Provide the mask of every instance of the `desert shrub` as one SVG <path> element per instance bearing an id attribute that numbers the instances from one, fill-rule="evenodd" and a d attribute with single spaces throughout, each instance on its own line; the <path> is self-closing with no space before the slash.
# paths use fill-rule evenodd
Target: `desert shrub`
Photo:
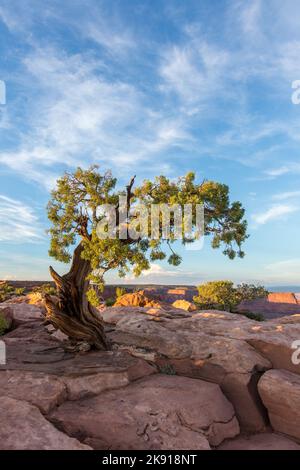
<path id="1" fill-rule="evenodd" d="M 44 284 L 40 286 L 35 287 L 32 289 L 32 293 L 39 293 L 43 295 L 45 294 L 54 295 L 56 294 L 56 290 L 54 286 L 52 286 L 49 282 L 48 284 Z"/>
<path id="2" fill-rule="evenodd" d="M 18 296 L 22 296 L 24 294 L 25 288 L 15 288 L 14 290 L 14 294 Z"/>
<path id="3" fill-rule="evenodd" d="M 259 321 L 264 321 L 264 317 L 263 314 L 259 313 L 247 312 L 241 314 L 252 320 Z"/>
<path id="4" fill-rule="evenodd" d="M 14 293 L 14 288 L 11 286 L 6 282 L 2 282 L 0 285 L 0 302 L 3 302 L 9 299 Z"/>
<path id="5" fill-rule="evenodd" d="M 222 281 L 211 281 L 203 284 L 197 287 L 198 291 L 198 296 L 194 296 L 194 301 L 199 309 L 210 309 L 227 310 L 231 311 L 237 303 L 237 299 L 236 290 L 234 287 L 233 282 L 224 280 Z"/>
<path id="6" fill-rule="evenodd" d="M 116 294 L 116 298 L 118 298 L 126 294 L 126 289 L 123 287 L 117 287 L 115 292 Z"/>
<path id="7" fill-rule="evenodd" d="M 265 288 L 265 287 L 260 285 L 241 283 L 243 284 L 240 284 L 236 287 L 237 299 L 240 303 L 243 300 L 255 300 L 255 299 L 267 297 L 269 293 Z"/>
<path id="8" fill-rule="evenodd" d="M 8 324 L 6 319 L 1 315 L 0 316 L 0 336 L 4 334 L 4 333 L 8 328 Z"/>
<path id="9" fill-rule="evenodd" d="M 242 300 L 254 300 L 258 298 L 266 297 L 268 295 L 268 291 L 263 286 L 251 284 L 241 284 L 235 287 L 232 281 L 212 281 L 203 284 L 197 287 L 199 295 L 194 297 L 194 301 L 200 309 L 210 309 L 227 310 L 235 313 L 238 305 Z M 257 315 L 250 312 L 249 315 Z"/>
<path id="10" fill-rule="evenodd" d="M 116 300 L 115 298 L 111 297 L 105 300 L 105 302 L 106 306 L 111 307 L 109 306 L 113 306 Z"/>

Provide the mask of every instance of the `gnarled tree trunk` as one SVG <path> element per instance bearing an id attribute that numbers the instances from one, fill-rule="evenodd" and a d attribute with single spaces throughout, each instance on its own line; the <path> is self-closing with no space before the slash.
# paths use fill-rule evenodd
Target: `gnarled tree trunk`
<path id="1" fill-rule="evenodd" d="M 81 255 L 83 248 L 80 243 L 74 251 L 72 264 L 70 272 L 63 276 L 58 275 L 51 266 L 50 273 L 56 285 L 58 300 L 48 295 L 45 296 L 45 301 L 47 313 L 46 318 L 57 328 L 74 340 L 87 342 L 92 346 L 101 350 L 108 349 L 108 342 L 105 335 L 101 319 L 98 311 L 88 301 L 86 297 L 86 293 L 89 287 L 89 283 L 86 278 L 91 271 L 90 263 L 82 258 Z"/>

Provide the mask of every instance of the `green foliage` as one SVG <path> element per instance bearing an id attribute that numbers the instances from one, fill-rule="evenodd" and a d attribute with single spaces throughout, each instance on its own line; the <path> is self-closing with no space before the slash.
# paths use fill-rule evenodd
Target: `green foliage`
<path id="1" fill-rule="evenodd" d="M 244 256 L 241 246 L 247 237 L 246 230 L 247 224 L 244 218 L 244 210 L 239 202 L 230 203 L 228 186 L 212 181 L 204 181 L 200 184 L 196 184 L 194 172 L 174 181 L 162 176 L 156 177 L 154 181 L 146 180 L 138 187 L 133 189 L 134 178 L 123 192 L 116 189 L 116 179 L 108 172 L 101 174 L 95 165 L 86 170 L 79 168 L 73 173 L 66 173 L 57 181 L 57 185 L 48 204 L 48 217 L 51 223 L 49 232 L 51 239 L 49 254 L 61 262 L 68 262 L 72 259 L 71 247 L 79 242 L 83 245 L 82 257 L 90 263 L 90 274 L 88 279 L 99 287 L 103 285 L 105 273 L 111 269 L 116 269 L 120 277 L 124 277 L 130 270 L 137 276 L 150 267 L 150 261 L 167 258 L 168 263 L 177 267 L 181 262 L 181 257 L 171 248 L 175 240 L 174 233 L 174 216 L 171 220 L 171 238 L 166 242 L 162 237 L 162 226 L 159 227 L 159 240 L 151 240 L 146 235 L 135 240 L 130 238 L 122 239 L 118 237 L 122 224 L 117 222 L 117 238 L 100 239 L 96 232 L 97 225 L 105 216 L 96 210 L 100 205 L 110 204 L 117 208 L 117 221 L 121 222 L 118 203 L 120 194 L 126 197 L 129 213 L 126 223 L 128 226 L 136 221 L 137 216 L 132 210 L 143 204 L 150 214 L 152 204 L 179 204 L 183 210 L 185 204 L 203 204 L 205 212 L 205 235 L 210 236 L 213 249 L 223 246 L 223 253 L 231 258 Z M 182 238 L 182 244 L 191 243 L 189 239 Z M 195 229 L 196 215 L 194 212 L 192 222 Z M 89 298 L 93 301 L 94 294 L 90 293 Z M 166 249 L 171 251 L 167 257 Z M 151 222 L 149 228 L 149 235 L 151 231 Z"/>
<path id="2" fill-rule="evenodd" d="M 7 283 L 8 282 L 4 282 L 0 284 L 0 302 L 3 302 L 9 298 L 10 298 L 14 291 L 14 288 Z"/>
<path id="3" fill-rule="evenodd" d="M 100 304 L 99 298 L 96 291 L 92 288 L 88 289 L 88 290 L 86 295 L 88 300 L 91 304 L 92 305 L 96 307 Z"/>
<path id="4" fill-rule="evenodd" d="M 47 294 L 51 295 L 55 295 L 56 293 L 56 288 L 50 284 L 49 283 L 39 286 L 35 287 L 32 289 L 32 293 L 39 293 L 43 295 Z"/>
<path id="5" fill-rule="evenodd" d="M 269 293 L 265 288 L 264 286 L 251 284 L 242 283 L 237 286 L 236 291 L 238 297 L 239 303 L 243 300 L 254 300 L 259 298 L 263 298 L 267 297 Z"/>
<path id="6" fill-rule="evenodd" d="M 1 315 L 0 316 L 0 336 L 3 335 L 8 328 L 8 324 L 5 318 Z"/>
<path id="7" fill-rule="evenodd" d="M 234 287 L 233 282 L 224 280 L 226 281 L 212 281 L 198 286 L 198 296 L 194 296 L 194 301 L 200 309 L 211 309 L 226 310 L 231 311 L 236 304 L 237 300 L 236 291 Z"/>
<path id="8" fill-rule="evenodd" d="M 250 284 L 241 284 L 235 287 L 232 281 L 211 281 L 197 287 L 199 295 L 194 297 L 194 301 L 200 309 L 212 309 L 225 310 L 235 312 L 238 305 L 242 300 L 254 300 L 258 298 L 266 297 L 268 295 L 268 291 L 262 286 Z M 264 318 L 259 314 L 255 314 L 250 312 L 245 314 L 248 317 L 261 322 Z"/>
<path id="9" fill-rule="evenodd" d="M 118 298 L 126 294 L 126 289 L 123 287 L 118 286 L 116 289 L 116 298 Z"/>
<path id="10" fill-rule="evenodd" d="M 264 321 L 264 315 L 260 313 L 245 312 L 247 313 L 242 313 L 243 315 L 252 320 L 259 321 Z"/>
<path id="11" fill-rule="evenodd" d="M 20 296 L 24 295 L 25 289 L 26 288 L 15 288 L 14 293 L 16 294 L 14 295 Z"/>
<path id="12" fill-rule="evenodd" d="M 18 296 L 23 294 L 24 290 L 23 288 L 16 288 L 16 289 L 8 284 L 7 282 L 3 282 L 1 283 L 0 284 L 0 302 L 4 302 L 12 297 L 16 295 L 18 295 Z"/>
<path id="13" fill-rule="evenodd" d="M 107 307 L 113 306 L 116 300 L 115 298 L 111 297 L 107 299 L 106 299 L 105 303 Z"/>

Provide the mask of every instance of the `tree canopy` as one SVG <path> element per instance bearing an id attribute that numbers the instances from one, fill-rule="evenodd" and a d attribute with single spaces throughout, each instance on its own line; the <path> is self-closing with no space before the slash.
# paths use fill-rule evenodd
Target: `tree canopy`
<path id="1" fill-rule="evenodd" d="M 96 284 L 102 286 L 104 274 L 111 269 L 117 269 L 120 277 L 124 277 L 130 270 L 137 276 L 150 267 L 150 261 L 166 259 L 171 264 L 176 266 L 180 264 L 182 258 L 175 252 L 173 235 L 166 241 L 161 238 L 154 240 L 144 236 L 137 239 L 125 238 L 127 239 L 113 238 L 100 239 L 97 234 L 97 225 L 104 216 L 96 211 L 99 206 L 110 204 L 116 207 L 117 230 L 120 226 L 118 213 L 119 209 L 119 196 L 125 196 L 129 213 L 128 223 L 137 217 L 135 213 L 130 214 L 131 209 L 141 204 L 150 209 L 152 204 L 179 204 L 183 209 L 185 204 L 204 204 L 204 234 L 211 236 L 211 244 L 214 249 L 223 246 L 223 253 L 232 259 L 236 256 L 243 257 L 242 245 L 247 237 L 247 223 L 244 219 L 244 209 L 239 201 L 230 203 L 228 185 L 206 180 L 196 184 L 195 175 L 193 171 L 175 180 L 160 175 L 153 180 L 144 180 L 141 185 L 135 187 L 135 178 L 133 178 L 123 191 L 116 189 L 117 181 L 109 171 L 100 174 L 98 166 L 95 165 L 86 170 L 79 168 L 73 173 L 66 173 L 58 179 L 56 189 L 52 191 L 51 198 L 48 204 L 48 216 L 52 224 L 50 229 L 51 243 L 49 254 L 61 262 L 70 262 L 72 255 L 70 248 L 80 241 L 83 247 L 81 256 L 90 263 L 91 271 L 88 278 Z M 184 245 L 192 241 L 183 237 L 181 241 Z"/>

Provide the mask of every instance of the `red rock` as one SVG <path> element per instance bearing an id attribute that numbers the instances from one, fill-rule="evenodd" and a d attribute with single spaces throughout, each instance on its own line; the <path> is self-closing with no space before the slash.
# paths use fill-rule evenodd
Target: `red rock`
<path id="1" fill-rule="evenodd" d="M 50 422 L 46 420 L 38 409 L 29 403 L 4 396 L 1 396 L 0 405 L 1 426 L 0 427 L 0 450 L 88 450 L 91 448 L 66 435 L 56 429 Z"/>
<path id="2" fill-rule="evenodd" d="M 64 401 L 67 396 L 66 388 L 63 382 L 57 378 L 46 374 L 26 371 L 0 371 L 0 384 L 1 394 L 11 398 L 26 401 L 38 407 L 42 413 L 48 413 L 53 408 Z"/>
<path id="3" fill-rule="evenodd" d="M 209 445 L 219 445 L 225 438 L 234 437 L 239 433 L 239 426 L 232 406 L 222 393 L 218 386 L 204 381 L 180 377 L 161 375 L 155 375 L 140 380 L 120 389 L 106 392 L 93 398 L 71 403 L 67 402 L 51 413 L 50 419 L 61 429 L 69 435 L 76 437 L 80 435 L 92 445 L 103 448 L 128 450 L 133 449 L 175 449 L 179 450 L 192 449 L 196 450 L 209 449 Z"/>
<path id="4" fill-rule="evenodd" d="M 276 293 L 270 293 L 268 296 L 268 302 L 283 303 L 293 304 L 297 304 L 297 300 L 294 294 L 289 292 L 280 292 Z"/>
<path id="5" fill-rule="evenodd" d="M 233 439 L 223 442 L 218 448 L 218 450 L 245 450 L 249 451 L 254 450 L 296 450 L 300 451 L 300 445 L 284 436 L 278 434 L 272 433 L 261 433 L 247 436 L 239 436 Z"/>
<path id="6" fill-rule="evenodd" d="M 271 424 L 274 430 L 292 437 L 296 439 L 300 442 L 300 376 L 284 370 L 270 370 L 264 374 L 258 384 L 258 390 L 264 404 L 268 410 L 268 412 Z"/>
<path id="7" fill-rule="evenodd" d="M 175 300 L 177 301 L 173 302 L 172 306 L 176 308 L 186 310 L 184 311 L 192 312 L 197 310 L 197 308 L 195 304 L 186 300 Z"/>
<path id="8" fill-rule="evenodd" d="M 142 307 L 160 307 L 160 303 L 152 299 L 151 299 L 145 295 L 145 291 L 140 291 L 138 292 L 132 293 L 128 293 L 123 295 L 117 299 L 114 305 L 116 307 L 121 306 Z"/>

